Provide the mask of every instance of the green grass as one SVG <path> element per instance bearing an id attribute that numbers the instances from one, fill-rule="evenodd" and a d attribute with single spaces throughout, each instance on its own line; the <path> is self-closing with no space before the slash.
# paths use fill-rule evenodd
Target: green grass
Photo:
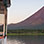
<path id="1" fill-rule="evenodd" d="M 7 35 L 9 36 L 10 35 L 44 35 L 44 33 L 8 33 Z"/>

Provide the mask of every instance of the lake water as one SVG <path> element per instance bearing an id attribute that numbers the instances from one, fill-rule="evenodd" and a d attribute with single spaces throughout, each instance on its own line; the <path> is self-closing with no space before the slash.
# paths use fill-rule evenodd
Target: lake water
<path id="1" fill-rule="evenodd" d="M 44 36 L 8 36 L 7 43 L 8 44 L 44 44 Z"/>

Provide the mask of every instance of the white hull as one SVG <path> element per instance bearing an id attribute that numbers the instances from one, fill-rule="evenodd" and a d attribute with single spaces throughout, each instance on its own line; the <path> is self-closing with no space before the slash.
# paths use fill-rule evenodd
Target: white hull
<path id="1" fill-rule="evenodd" d="M 7 37 L 0 39 L 0 44 L 7 44 Z"/>

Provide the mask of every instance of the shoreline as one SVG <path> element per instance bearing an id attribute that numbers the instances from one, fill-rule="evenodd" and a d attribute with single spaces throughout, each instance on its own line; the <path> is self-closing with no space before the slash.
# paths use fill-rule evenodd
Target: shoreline
<path id="1" fill-rule="evenodd" d="M 18 35 L 18 36 L 22 35 L 20 36 L 25 35 L 44 35 L 44 33 L 9 33 L 6 35 L 10 36 L 14 35 L 12 36 L 16 35 L 14 36 Z"/>

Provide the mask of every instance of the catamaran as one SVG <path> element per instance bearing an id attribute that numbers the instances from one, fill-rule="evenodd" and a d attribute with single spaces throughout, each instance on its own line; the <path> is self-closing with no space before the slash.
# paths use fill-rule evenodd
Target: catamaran
<path id="1" fill-rule="evenodd" d="M 10 4 L 10 0 L 0 0 L 0 44 L 6 44 L 7 38 L 7 7 L 10 7 L 11 3 Z"/>

